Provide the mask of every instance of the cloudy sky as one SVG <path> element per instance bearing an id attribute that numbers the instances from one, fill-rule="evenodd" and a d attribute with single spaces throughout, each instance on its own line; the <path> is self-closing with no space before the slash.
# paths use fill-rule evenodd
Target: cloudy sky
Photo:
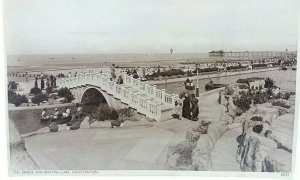
<path id="1" fill-rule="evenodd" d="M 297 0 L 6 0 L 4 5 L 5 35 L 5 45 L 8 54 L 73 54 L 106 53 L 168 53 L 170 48 L 175 49 L 177 53 L 206 52 L 212 50 L 223 49 L 228 51 L 265 50 L 283 50 L 287 48 L 294 51 L 297 47 L 299 5 Z"/>

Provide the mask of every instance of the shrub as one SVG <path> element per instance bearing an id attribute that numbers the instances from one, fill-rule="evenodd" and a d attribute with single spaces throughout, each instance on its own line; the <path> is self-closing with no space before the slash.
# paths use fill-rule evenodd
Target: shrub
<path id="1" fill-rule="evenodd" d="M 102 121 L 110 119 L 112 108 L 111 108 L 106 104 L 100 104 L 96 113 L 96 116 L 97 120 Z"/>
<path id="2" fill-rule="evenodd" d="M 204 68 L 202 69 L 198 68 L 193 71 L 193 73 L 197 73 L 198 70 L 199 73 L 204 72 L 211 72 L 218 71 L 218 68 L 217 67 L 214 67 L 210 68 Z"/>
<path id="3" fill-rule="evenodd" d="M 171 69 L 166 71 L 160 72 L 161 77 L 162 76 L 165 77 L 166 76 L 170 77 L 171 76 L 181 75 L 185 75 L 185 72 L 183 70 L 179 69 Z"/>
<path id="4" fill-rule="evenodd" d="M 66 88 L 60 88 L 58 91 L 58 96 L 66 98 L 65 99 L 65 103 L 72 102 L 70 101 L 74 100 L 74 96 L 73 95 L 69 89 L 65 87 Z"/>
<path id="5" fill-rule="evenodd" d="M 119 116 L 118 112 L 114 109 L 113 108 L 110 115 L 110 119 L 112 120 L 116 120 L 120 117 Z"/>
<path id="6" fill-rule="evenodd" d="M 250 87 L 248 85 L 244 83 L 245 84 L 240 84 L 238 85 L 239 89 L 248 89 Z"/>
<path id="7" fill-rule="evenodd" d="M 187 71 L 187 77 L 190 77 L 196 75 L 191 71 Z"/>
<path id="8" fill-rule="evenodd" d="M 267 64 L 253 64 L 252 67 L 254 68 L 267 67 Z"/>
<path id="9" fill-rule="evenodd" d="M 233 100 L 234 105 L 236 105 L 238 107 L 244 112 L 250 109 L 250 106 L 252 102 L 251 97 L 252 96 L 250 96 L 246 93 L 241 93 L 240 95 Z"/>
<path id="10" fill-rule="evenodd" d="M 18 95 L 18 97 L 15 103 L 16 106 L 18 106 L 22 104 L 23 103 L 28 103 L 28 100 L 26 96 L 24 95 Z"/>
<path id="11" fill-rule="evenodd" d="M 117 110 L 118 113 L 120 117 L 131 117 L 133 115 L 131 109 L 129 108 L 125 108 Z"/>
<path id="12" fill-rule="evenodd" d="M 276 82 L 272 79 L 268 77 L 265 79 L 265 83 L 264 87 L 266 88 L 270 88 L 274 87 L 275 83 Z"/>
<path id="13" fill-rule="evenodd" d="M 284 108 L 288 108 L 287 109 L 291 107 L 288 105 L 283 101 L 273 101 L 272 104 L 274 106 L 279 106 Z"/>
<path id="14" fill-rule="evenodd" d="M 40 93 L 36 95 L 31 99 L 32 101 L 32 103 L 37 104 L 39 105 L 41 102 L 46 101 L 48 100 L 48 96 L 46 94 Z"/>
<path id="15" fill-rule="evenodd" d="M 228 87 L 225 88 L 226 94 L 228 95 L 232 95 L 234 93 L 234 89 L 233 88 L 228 86 Z"/>
<path id="16" fill-rule="evenodd" d="M 240 65 L 239 65 L 237 66 L 231 66 L 227 67 L 227 70 L 242 69 L 247 67 Z"/>
<path id="17" fill-rule="evenodd" d="M 14 81 L 9 81 L 8 88 L 8 89 L 13 90 L 17 89 L 17 85 L 19 85 Z"/>
<path id="18" fill-rule="evenodd" d="M 260 77 L 251 77 L 249 78 L 243 79 L 239 79 L 235 82 L 240 83 L 245 83 L 249 85 L 250 82 L 255 82 L 253 81 L 264 79 Z"/>
<path id="19" fill-rule="evenodd" d="M 16 99 L 17 99 L 17 93 L 12 90 L 8 90 L 8 102 L 14 104 Z"/>
<path id="20" fill-rule="evenodd" d="M 263 128 L 263 126 L 261 125 L 255 125 L 253 128 L 253 132 L 260 134 L 262 132 Z"/>
<path id="21" fill-rule="evenodd" d="M 238 79 L 236 82 L 238 83 L 249 84 L 248 80 L 246 79 Z"/>
<path id="22" fill-rule="evenodd" d="M 41 93 L 41 89 L 37 87 L 33 87 L 32 89 L 31 87 L 30 93 L 36 95 L 40 93 Z"/>
<path id="23" fill-rule="evenodd" d="M 16 106 L 18 106 L 22 104 L 23 103 L 28 103 L 28 100 L 26 96 L 24 95 L 20 95 L 15 92 L 11 90 L 8 90 L 8 102 L 14 104 Z"/>
<path id="24" fill-rule="evenodd" d="M 259 116 L 255 116 L 250 119 L 253 121 L 262 121 L 263 119 L 263 118 Z"/>
<path id="25" fill-rule="evenodd" d="M 252 99 L 254 103 L 255 104 L 259 104 L 266 103 L 270 98 L 269 94 L 266 92 L 261 92 L 259 91 L 253 94 L 252 95 Z"/>
<path id="26" fill-rule="evenodd" d="M 48 95 L 52 93 L 53 93 L 53 88 L 49 86 L 49 87 L 46 88 L 46 92 Z"/>

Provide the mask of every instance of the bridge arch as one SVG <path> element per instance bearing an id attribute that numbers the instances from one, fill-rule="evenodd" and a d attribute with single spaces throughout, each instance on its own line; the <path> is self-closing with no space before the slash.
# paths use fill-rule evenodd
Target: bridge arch
<path id="1" fill-rule="evenodd" d="M 111 108 L 111 104 L 106 94 L 107 93 L 102 92 L 102 90 L 98 88 L 94 87 L 87 87 L 83 92 L 80 99 L 80 102 L 84 104 L 91 104 L 99 106 L 102 103 L 107 103 Z"/>

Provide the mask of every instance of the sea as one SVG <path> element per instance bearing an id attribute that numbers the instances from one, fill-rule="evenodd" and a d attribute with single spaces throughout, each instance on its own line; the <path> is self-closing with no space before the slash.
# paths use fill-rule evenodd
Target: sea
<path id="1" fill-rule="evenodd" d="M 168 66 L 172 64 L 178 64 L 181 62 L 189 62 L 187 61 L 196 62 L 209 62 L 217 59 L 215 58 L 210 58 L 207 53 L 182 53 L 172 54 L 164 53 L 150 54 L 143 53 L 138 54 L 133 54 L 45 54 L 23 55 L 7 55 L 7 62 L 8 72 L 14 71 L 21 72 L 27 72 L 44 70 L 63 69 L 70 69 L 86 67 L 107 67 L 113 64 L 116 66 L 124 66 L 128 65 L 129 67 L 136 66 Z"/>

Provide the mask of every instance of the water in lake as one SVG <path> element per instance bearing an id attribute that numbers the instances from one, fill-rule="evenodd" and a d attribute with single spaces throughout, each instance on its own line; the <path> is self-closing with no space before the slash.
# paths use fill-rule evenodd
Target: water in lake
<path id="1" fill-rule="evenodd" d="M 290 70 L 290 69 L 285 71 L 283 70 L 270 71 L 254 73 L 231 76 L 214 78 L 210 78 L 216 83 L 227 84 L 234 84 L 237 80 L 238 79 L 242 78 L 255 77 L 262 77 L 264 78 L 269 77 L 275 80 L 276 85 L 281 88 L 284 89 L 295 91 L 296 89 L 296 71 Z M 157 85 L 157 88 L 162 89 L 166 89 L 167 94 L 168 93 L 174 93 L 178 94 L 184 91 L 185 91 L 184 83 L 182 82 L 177 82 L 173 83 L 163 84 Z M 205 86 L 209 81 L 209 79 L 201 79 L 203 80 L 199 80 L 199 89 L 200 93 L 206 92 L 205 91 Z M 194 80 L 193 83 L 196 84 L 196 80 Z"/>

